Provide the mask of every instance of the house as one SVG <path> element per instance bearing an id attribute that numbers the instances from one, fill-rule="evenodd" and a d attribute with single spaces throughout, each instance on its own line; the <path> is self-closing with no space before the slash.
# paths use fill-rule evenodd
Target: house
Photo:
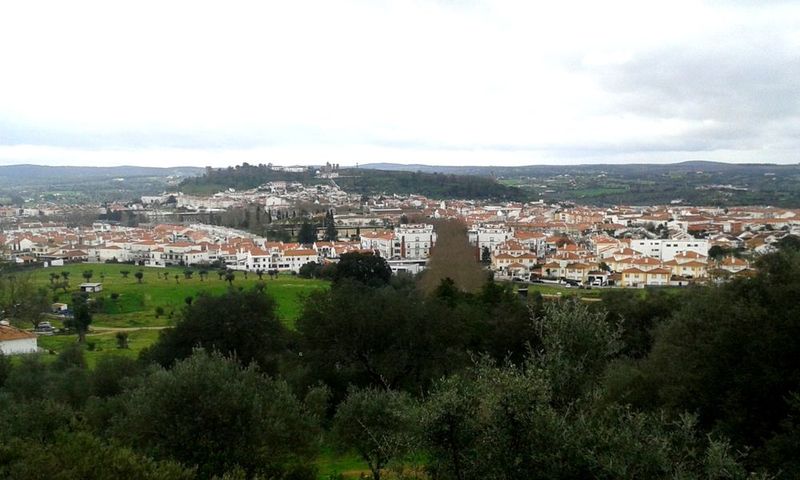
<path id="1" fill-rule="evenodd" d="M 621 280 L 620 285 L 624 287 L 640 287 L 645 285 L 647 280 L 647 272 L 639 269 L 633 268 L 628 268 L 621 272 L 622 276 Z"/>
<path id="2" fill-rule="evenodd" d="M 732 273 L 736 273 L 740 272 L 749 268 L 749 264 L 746 260 L 730 256 L 725 258 L 719 262 L 719 269 Z"/>
<path id="3" fill-rule="evenodd" d="M 51 309 L 52 313 L 60 313 L 68 311 L 68 304 L 64 303 L 60 303 L 59 302 L 51 304 Z"/>
<path id="4" fill-rule="evenodd" d="M 102 283 L 82 283 L 79 287 L 81 292 L 91 293 L 102 292 Z"/>
<path id="5" fill-rule="evenodd" d="M 38 351 L 37 336 L 34 334 L 11 326 L 4 321 L 0 323 L 0 352 L 4 355 L 9 355 L 30 353 L 34 353 Z"/>

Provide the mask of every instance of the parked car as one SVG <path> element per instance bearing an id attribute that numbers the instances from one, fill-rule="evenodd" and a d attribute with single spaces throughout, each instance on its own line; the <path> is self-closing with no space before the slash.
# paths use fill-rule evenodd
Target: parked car
<path id="1" fill-rule="evenodd" d="M 55 329 L 50 322 L 44 321 L 39 323 L 36 327 L 34 331 L 37 335 L 52 335 L 55 333 Z"/>

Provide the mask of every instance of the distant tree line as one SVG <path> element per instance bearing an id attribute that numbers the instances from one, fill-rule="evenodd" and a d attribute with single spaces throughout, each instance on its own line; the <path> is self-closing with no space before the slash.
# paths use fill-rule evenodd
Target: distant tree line
<path id="1" fill-rule="evenodd" d="M 394 194 L 418 194 L 439 199 L 493 199 L 519 201 L 527 198 L 526 193 L 517 188 L 504 185 L 489 176 L 465 175 L 361 169 L 341 169 L 335 182 L 345 191 L 367 195 Z M 273 170 L 269 165 L 250 165 L 246 163 L 239 166 L 220 169 L 207 169 L 202 176 L 186 178 L 179 187 L 186 193 L 212 193 L 230 188 L 239 189 L 251 189 L 272 181 L 300 182 L 309 185 L 326 181 L 314 178 L 314 170 L 299 172 L 289 172 Z"/>

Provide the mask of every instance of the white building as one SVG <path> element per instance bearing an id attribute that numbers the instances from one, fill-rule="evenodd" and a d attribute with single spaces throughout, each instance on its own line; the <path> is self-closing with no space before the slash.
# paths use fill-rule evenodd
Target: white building
<path id="1" fill-rule="evenodd" d="M 469 242 L 476 246 L 481 253 L 484 247 L 488 248 L 490 252 L 494 252 L 497 247 L 505 242 L 512 237 L 512 233 L 511 229 L 505 226 L 478 226 L 472 228 L 468 233 Z"/>
<path id="2" fill-rule="evenodd" d="M 395 237 L 393 233 L 389 231 L 384 232 L 374 231 L 368 231 L 360 233 L 360 247 L 364 250 L 368 250 L 377 251 L 381 257 L 389 259 L 394 256 L 394 243 Z"/>
<path id="3" fill-rule="evenodd" d="M 404 259 L 425 259 L 429 257 L 431 248 L 435 245 L 436 239 L 436 234 L 432 225 L 428 224 L 408 224 L 395 227 L 394 238 L 394 253 L 393 257 L 398 257 Z"/>
<path id="4" fill-rule="evenodd" d="M 704 239 L 686 238 L 688 239 L 630 239 L 630 248 L 643 255 L 659 259 L 662 261 L 669 261 L 673 259 L 680 253 L 690 252 L 695 252 L 703 256 L 707 256 L 709 247 L 708 240 Z"/>
<path id="5" fill-rule="evenodd" d="M 35 334 L 21 330 L 11 326 L 6 322 L 0 322 L 0 352 L 5 355 L 9 355 L 30 353 L 34 353 L 38 350 L 37 339 Z"/>

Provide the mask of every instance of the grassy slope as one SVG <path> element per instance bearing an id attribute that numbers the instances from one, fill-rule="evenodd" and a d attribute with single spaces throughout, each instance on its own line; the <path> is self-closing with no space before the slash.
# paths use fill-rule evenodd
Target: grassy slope
<path id="1" fill-rule="evenodd" d="M 95 314 L 94 325 L 100 327 L 170 326 L 169 318 L 155 316 L 156 307 L 161 306 L 167 314 L 173 310 L 176 315 L 185 304 L 185 299 L 190 296 L 194 297 L 203 292 L 219 295 L 229 288 L 228 283 L 220 279 L 215 272 L 211 272 L 205 281 L 201 280 L 197 268 L 191 280 L 183 277 L 184 268 L 151 268 L 109 264 L 76 264 L 67 266 L 33 270 L 31 277 L 36 284 L 46 287 L 50 285 L 49 274 L 70 271 L 69 279 L 71 287 L 65 295 L 61 289 L 57 293 L 60 301 L 70 303 L 71 295 L 84 280 L 82 273 L 86 270 L 93 270 L 93 275 L 90 281 L 103 283 L 103 293 L 91 295 L 105 297 L 104 313 Z M 327 283 L 319 280 L 309 280 L 287 275 L 283 275 L 274 280 L 264 277 L 268 292 L 277 300 L 279 317 L 291 328 L 299 313 L 303 295 L 327 287 Z M 234 287 L 252 288 L 258 281 L 257 275 L 251 273 L 246 280 L 242 272 L 236 272 L 236 278 L 233 283 Z M 140 270 L 144 273 L 143 281 L 139 285 L 133 273 Z M 120 274 L 123 269 L 131 272 L 127 280 Z M 115 301 L 111 300 L 111 293 L 119 293 L 119 298 Z M 169 274 L 167 279 L 162 278 L 165 271 Z M 174 275 L 179 275 L 177 282 Z"/>
<path id="2" fill-rule="evenodd" d="M 184 268 L 145 268 L 128 265 L 100 264 L 76 264 L 63 267 L 33 270 L 30 274 L 33 283 L 47 288 L 51 283 L 49 277 L 51 273 L 70 272 L 68 293 L 58 290 L 54 295 L 61 301 L 70 304 L 72 294 L 84 280 L 82 273 L 86 270 L 93 270 L 92 282 L 103 282 L 104 292 L 90 296 L 104 298 L 103 312 L 94 314 L 92 330 L 86 341 L 94 344 L 94 350 L 86 350 L 87 361 L 91 367 L 103 355 L 116 355 L 135 356 L 144 348 L 156 341 L 160 329 L 171 326 L 178 317 L 187 297 L 194 297 L 201 293 L 219 294 L 231 287 L 213 271 L 204 282 L 200 278 L 196 268 L 192 279 L 186 279 L 183 274 Z M 317 290 L 327 288 L 327 282 L 316 280 L 309 280 L 287 275 L 283 275 L 274 280 L 264 277 L 268 292 L 277 300 L 279 317 L 291 328 L 300 311 L 303 296 Z M 40 337 L 39 344 L 42 348 L 57 352 L 76 341 L 76 335 Z M 251 274 L 245 279 L 243 273 L 237 272 L 233 287 L 252 288 L 258 281 L 257 275 Z M 129 349 L 123 350 L 116 348 L 115 332 L 120 329 L 125 329 L 129 336 Z M 133 274 L 140 269 L 144 273 L 143 282 L 139 284 Z M 163 307 L 165 314 L 157 318 L 155 311 L 157 307 Z M 54 315 L 51 319 L 55 326 L 61 326 L 61 322 Z M 131 272 L 126 280 L 122 276 L 120 270 L 127 270 Z M 112 292 L 120 295 L 116 301 L 111 299 Z M 163 278 L 164 272 L 168 272 L 168 280 Z M 179 275 L 177 282 L 174 275 Z"/>

